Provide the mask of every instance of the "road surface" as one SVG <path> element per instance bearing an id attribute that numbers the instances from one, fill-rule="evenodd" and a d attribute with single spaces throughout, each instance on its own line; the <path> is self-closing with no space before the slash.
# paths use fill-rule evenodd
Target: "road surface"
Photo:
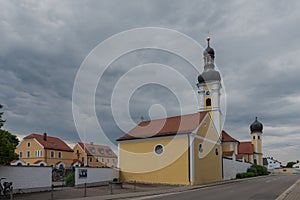
<path id="1" fill-rule="evenodd" d="M 205 188 L 188 191 L 170 194 L 165 194 L 145 197 L 137 198 L 133 199 L 139 200 L 143 199 L 162 200 L 178 200 L 187 199 L 192 200 L 196 199 L 207 200 L 244 200 L 274 200 L 282 193 L 287 189 L 299 179 L 300 179 L 300 175 L 277 175 L 271 176 L 263 177 L 246 181 L 239 182 L 222 185 Z"/>

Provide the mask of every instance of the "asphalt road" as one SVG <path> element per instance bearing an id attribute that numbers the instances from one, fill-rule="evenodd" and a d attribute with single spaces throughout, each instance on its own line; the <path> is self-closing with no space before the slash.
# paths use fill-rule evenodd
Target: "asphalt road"
<path id="1" fill-rule="evenodd" d="M 233 183 L 211 187 L 193 190 L 179 193 L 175 193 L 167 195 L 159 195 L 150 197 L 138 198 L 136 199 L 142 199 L 165 200 L 178 200 L 187 199 L 191 200 L 195 199 L 208 200 L 245 200 L 274 200 L 300 178 L 300 175 L 278 175 L 274 176 L 269 176 L 251 180 Z"/>

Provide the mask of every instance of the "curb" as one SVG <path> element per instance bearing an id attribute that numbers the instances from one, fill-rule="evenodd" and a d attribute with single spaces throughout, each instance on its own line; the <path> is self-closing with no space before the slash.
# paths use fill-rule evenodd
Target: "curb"
<path id="1" fill-rule="evenodd" d="M 298 180 L 291 186 L 286 190 L 277 198 L 275 199 L 278 200 L 284 200 L 293 190 L 299 183 L 300 185 L 300 179 Z"/>
<path id="2" fill-rule="evenodd" d="M 184 186 L 177 188 L 173 188 L 162 190 L 155 191 L 139 192 L 130 193 L 116 194 L 101 196 L 86 197 L 76 198 L 76 200 L 113 200 L 117 199 L 130 198 L 141 197 L 159 195 L 164 194 L 168 194 L 182 192 L 195 190 L 210 187 L 221 185 L 229 184 L 246 181 L 251 181 L 249 180 L 264 178 L 269 176 L 257 176 L 259 177 L 255 177 L 240 179 L 230 180 L 202 185 L 190 186 Z"/>

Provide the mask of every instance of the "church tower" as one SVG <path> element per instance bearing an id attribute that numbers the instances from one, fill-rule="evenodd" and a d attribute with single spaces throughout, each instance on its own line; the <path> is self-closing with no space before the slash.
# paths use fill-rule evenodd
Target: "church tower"
<path id="1" fill-rule="evenodd" d="M 262 160 L 263 155 L 262 152 L 262 140 L 263 124 L 258 121 L 257 117 L 256 117 L 254 122 L 250 125 L 250 129 L 252 138 L 252 143 L 254 147 L 254 164 L 261 165 L 263 165 Z"/>
<path id="2" fill-rule="evenodd" d="M 221 135 L 222 128 L 221 125 L 221 116 L 222 114 L 220 108 L 220 95 L 221 95 L 220 91 L 222 87 L 221 82 L 221 77 L 219 72 L 215 70 L 214 60 L 215 58 L 215 53 L 214 49 L 210 47 L 210 37 L 207 37 L 207 48 L 205 49 L 203 53 L 204 63 L 204 69 L 202 73 L 198 77 L 198 82 L 197 84 L 199 96 L 200 112 L 203 111 L 210 111 L 210 114 L 214 122 L 219 135 Z"/>

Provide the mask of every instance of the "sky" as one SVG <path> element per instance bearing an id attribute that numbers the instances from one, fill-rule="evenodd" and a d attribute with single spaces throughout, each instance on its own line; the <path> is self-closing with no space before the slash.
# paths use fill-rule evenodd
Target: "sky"
<path id="1" fill-rule="evenodd" d="M 226 98 L 226 117 L 224 129 L 235 138 L 242 141 L 251 139 L 249 127 L 256 117 L 264 124 L 263 145 L 264 156 L 270 156 L 284 163 L 291 161 L 299 160 L 300 144 L 300 122 L 299 118 L 300 104 L 300 81 L 298 77 L 300 73 L 300 29 L 298 25 L 300 20 L 300 3 L 296 0 L 287 2 L 283 1 L 183 1 L 177 0 L 161 1 L 157 0 L 147 1 L 143 0 L 123 1 L 108 0 L 104 1 L 7 1 L 0 1 L 0 103 L 4 105 L 4 119 L 8 120 L 3 128 L 17 135 L 21 138 L 31 133 L 47 133 L 73 143 L 82 139 L 83 135 L 76 128 L 73 117 L 73 90 L 80 67 L 93 49 L 107 39 L 121 32 L 137 28 L 150 27 L 159 27 L 175 30 L 186 35 L 205 47 L 208 30 L 211 37 L 211 45 L 216 53 L 215 63 L 222 75 L 224 94 Z M 84 113 L 84 128 L 84 137 L 97 143 L 107 143 L 102 137 L 94 137 L 100 132 L 104 132 L 109 141 L 115 144 L 115 140 L 140 122 L 142 116 L 146 119 L 151 119 L 197 112 L 197 108 L 186 101 L 182 104 L 178 96 L 186 99 L 196 91 L 197 76 L 203 70 L 202 51 L 192 52 L 190 47 L 181 45 L 181 49 L 195 57 L 197 63 L 196 69 L 180 57 L 168 52 L 155 49 L 144 49 L 121 55 L 110 64 L 99 78 L 96 89 L 85 85 L 87 91 L 94 89 L 96 116 L 102 130 L 95 126 L 88 113 Z M 150 76 L 177 87 L 177 93 L 159 84 L 145 84 L 137 88 L 128 96 L 128 88 L 134 86 L 134 81 L 149 80 Z M 174 68 L 179 74 L 153 70 L 155 67 L 129 71 L 147 63 L 157 63 Z M 116 106 L 112 109 L 112 98 L 117 85 L 125 77 L 125 82 L 117 94 Z M 91 71 L 84 78 L 88 85 L 88 81 L 99 74 Z M 187 89 L 179 82 L 182 75 L 192 88 Z M 100 57 L 113 52 L 115 48 L 108 48 Z M 168 40 L 170 44 L 178 44 L 178 40 Z M 86 93 L 82 92 L 78 97 L 84 100 Z M 90 105 L 78 104 L 79 110 Z M 126 97 L 129 104 L 123 104 L 121 100 Z M 152 35 L 154 41 L 161 35 Z"/>

